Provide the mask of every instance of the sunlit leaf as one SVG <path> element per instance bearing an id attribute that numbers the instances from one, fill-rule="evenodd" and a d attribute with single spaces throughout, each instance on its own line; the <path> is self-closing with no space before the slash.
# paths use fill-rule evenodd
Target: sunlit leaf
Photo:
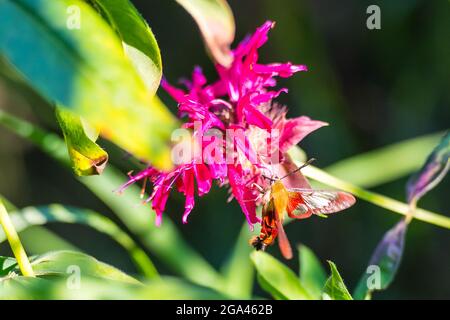
<path id="1" fill-rule="evenodd" d="M 25 230 L 32 226 L 43 225 L 56 222 L 63 223 L 75 223 L 89 226 L 97 231 L 108 235 L 125 248 L 130 255 L 137 268 L 145 274 L 148 278 L 159 276 L 153 264 L 146 254 L 135 242 L 130 236 L 119 228 L 116 224 L 106 217 L 90 210 L 55 204 L 51 205 L 38 207 L 29 207 L 10 213 L 11 219 L 17 231 L 20 232 Z M 4 242 L 5 238 L 4 233 L 0 229 L 0 242 Z"/>
<path id="2" fill-rule="evenodd" d="M 30 83 L 45 98 L 81 116 L 99 130 L 102 136 L 112 141 L 137 157 L 152 162 L 156 167 L 171 168 L 170 148 L 168 144 L 172 132 L 176 125 L 176 121 L 169 111 L 152 100 L 152 94 L 125 53 L 121 41 L 112 29 L 92 7 L 80 0 L 61 0 L 57 1 L 35 0 L 0 1 L 0 52 Z M 154 75 L 155 80 L 160 78 L 159 73 Z M 29 52 L 33 52 L 33 59 L 29 58 Z"/>
<path id="3" fill-rule="evenodd" d="M 65 276 L 71 275 L 70 267 L 76 266 L 80 271 L 80 275 L 105 279 L 135 284 L 139 283 L 137 280 L 126 274 L 114 267 L 100 261 L 90 256 L 80 252 L 64 251 L 57 251 L 38 256 L 32 259 L 32 265 L 36 275 L 41 277 L 58 275 Z"/>
<path id="4" fill-rule="evenodd" d="M 131 2 L 128 0 L 89 0 L 93 5 L 113 28 L 121 38 L 125 53 L 131 61 L 152 95 L 155 94 L 160 82 L 162 75 L 162 64 L 160 52 L 155 37 L 147 23 Z"/>
<path id="5" fill-rule="evenodd" d="M 327 280 L 327 276 L 323 267 L 312 250 L 304 245 L 300 245 L 298 250 L 299 250 L 300 279 L 302 284 L 314 298 L 319 299 L 321 295 L 323 288 Z"/>
<path id="6" fill-rule="evenodd" d="M 447 133 L 442 139 L 440 143 L 439 143 L 428 157 L 425 163 L 419 171 L 410 178 L 407 185 L 407 196 L 408 202 L 416 202 L 425 194 L 437 185 L 444 178 L 450 167 L 450 163 L 449 159 L 450 155 L 450 133 Z"/>
<path id="7" fill-rule="evenodd" d="M 226 0 L 175 0 L 189 12 L 196 22 L 202 34 L 206 46 L 215 61 L 224 66 L 229 66 L 232 61 L 230 46 L 234 39 L 235 35 L 235 23 L 232 11 Z"/>
<path id="8" fill-rule="evenodd" d="M 257 281 L 259 285 L 263 290 L 271 295 L 274 299 L 279 300 L 288 300 L 288 298 L 278 291 L 278 289 L 274 287 L 267 281 L 266 281 L 264 277 L 259 274 L 257 274 Z"/>
<path id="9" fill-rule="evenodd" d="M 354 293 L 355 299 L 364 299 L 372 294 L 370 293 L 375 290 L 383 290 L 387 288 L 394 279 L 399 267 L 404 249 L 404 244 L 407 228 L 407 224 L 403 218 L 402 220 L 386 233 L 378 245 L 373 254 L 365 273 L 361 278 Z"/>
<path id="10" fill-rule="evenodd" d="M 323 299 L 340 300 L 353 300 L 353 299 L 348 290 L 343 280 L 334 263 L 328 260 L 330 266 L 331 274 L 327 281 L 326 280 L 325 286 L 323 292 Z"/>
<path id="11" fill-rule="evenodd" d="M 35 300 L 44 298 L 43 290 L 45 286 L 46 286 L 52 283 L 47 280 L 40 278 L 35 278 L 19 276 L 15 274 L 11 274 L 4 278 L 0 280 L 0 300 Z M 30 288 L 34 288 L 36 290 L 30 290 Z"/>
<path id="12" fill-rule="evenodd" d="M 258 273 L 258 279 L 263 281 L 259 283 L 267 292 L 273 295 L 273 297 L 280 299 L 297 300 L 308 300 L 312 298 L 301 284 L 295 273 L 282 263 L 265 252 L 256 251 L 251 254 L 252 260 Z"/>
<path id="13" fill-rule="evenodd" d="M 80 117 L 67 110 L 60 108 L 56 109 L 57 118 L 64 136 L 74 172 L 79 176 L 93 175 L 102 173 L 108 160 L 108 154 L 87 135 L 86 130 Z"/>

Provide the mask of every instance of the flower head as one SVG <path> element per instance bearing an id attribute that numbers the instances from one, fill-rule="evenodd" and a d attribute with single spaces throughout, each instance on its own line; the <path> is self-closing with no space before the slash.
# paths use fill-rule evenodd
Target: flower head
<path id="1" fill-rule="evenodd" d="M 196 194 L 200 197 L 208 193 L 214 179 L 221 186 L 229 186 L 231 193 L 230 199 L 237 199 L 250 226 L 260 221 L 255 212 L 260 200 L 258 186 L 267 187 L 268 183 L 264 176 L 281 176 L 290 171 L 294 165 L 287 155 L 288 149 L 297 144 L 306 136 L 327 123 L 313 120 L 305 116 L 291 119 L 286 118 L 287 109 L 272 101 L 282 93 L 289 92 L 286 88 L 276 89 L 276 77 L 287 78 L 301 71 L 307 71 L 307 66 L 289 63 L 279 63 L 261 64 L 258 60 L 258 49 L 267 42 L 269 32 L 274 26 L 273 22 L 267 21 L 252 35 L 243 40 L 232 53 L 233 61 L 229 67 L 216 65 L 219 80 L 209 83 L 199 67 L 194 68 L 191 79 L 182 81 L 184 89 L 176 88 L 163 79 L 162 86 L 178 104 L 179 116 L 185 120 L 183 128 L 191 130 L 192 138 L 187 140 L 190 149 L 200 149 L 201 154 L 187 157 L 170 172 L 159 171 L 151 166 L 134 176 L 122 188 L 143 179 L 149 179 L 153 184 L 153 192 L 146 202 L 150 202 L 157 215 L 156 223 L 160 224 L 170 191 L 175 188 L 185 196 L 185 211 L 182 219 L 185 224 L 194 206 Z M 305 178 L 298 172 L 294 180 L 298 187 L 305 187 L 309 186 Z"/>

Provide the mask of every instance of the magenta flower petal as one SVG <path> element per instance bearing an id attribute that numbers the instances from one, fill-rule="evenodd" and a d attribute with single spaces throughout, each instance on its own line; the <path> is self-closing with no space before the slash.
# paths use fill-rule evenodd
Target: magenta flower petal
<path id="1" fill-rule="evenodd" d="M 227 165 L 224 163 L 215 163 L 209 165 L 210 169 L 211 176 L 213 179 L 217 179 L 221 182 L 219 183 L 223 183 L 225 178 L 227 177 Z"/>
<path id="2" fill-rule="evenodd" d="M 185 210 L 182 219 L 183 223 L 186 224 L 187 222 L 188 217 L 191 211 L 193 210 L 195 202 L 194 195 L 194 174 L 192 170 L 187 170 L 183 172 L 183 177 L 182 177 L 184 188 L 184 193 L 186 198 L 185 203 Z"/>
<path id="3" fill-rule="evenodd" d="M 249 224 L 252 228 L 253 224 L 260 222 L 260 219 L 256 215 L 256 202 L 255 200 L 257 196 L 254 189 L 249 188 L 243 179 L 243 174 L 241 166 L 228 165 L 228 177 L 232 192 L 234 196 L 240 205 Z"/>
<path id="4" fill-rule="evenodd" d="M 303 116 L 294 119 L 286 120 L 281 134 L 279 143 L 281 152 L 287 152 L 289 148 L 297 144 L 310 133 L 324 126 L 329 125 L 326 123 L 321 121 L 311 120 L 309 117 Z"/>
<path id="5" fill-rule="evenodd" d="M 208 168 L 205 164 L 197 164 L 199 165 L 194 165 L 195 179 L 196 177 L 197 185 L 198 195 L 201 196 L 208 193 L 210 191 L 212 184 L 211 176 L 210 172 Z"/>
<path id="6" fill-rule="evenodd" d="M 256 53 L 257 48 L 258 49 L 268 41 L 268 33 L 275 25 L 275 23 L 271 21 L 266 21 L 261 27 L 257 28 L 256 32 L 249 38 L 245 40 L 243 44 L 238 49 L 236 53 L 239 55 L 246 55 L 252 53 Z"/>
<path id="7" fill-rule="evenodd" d="M 203 73 L 202 69 L 201 68 L 197 66 L 198 67 L 195 67 L 193 72 L 192 77 L 193 88 L 197 88 L 199 89 L 206 85 L 207 84 L 207 80 Z"/>
<path id="8" fill-rule="evenodd" d="M 157 216 L 156 224 L 161 222 L 163 212 L 164 212 L 168 197 L 173 186 L 177 181 L 178 177 L 179 178 L 183 168 L 179 168 L 169 173 L 161 173 L 154 182 L 154 187 L 153 192 L 150 198 L 146 202 L 152 201 L 152 207 L 155 212 Z"/>
<path id="9" fill-rule="evenodd" d="M 158 227 L 160 227 L 162 223 L 162 214 L 157 215 L 159 214 L 157 214 L 155 220 L 155 225 Z"/>
<path id="10" fill-rule="evenodd" d="M 245 118 L 248 123 L 248 124 L 257 126 L 263 129 L 265 129 L 270 130 L 272 126 L 272 121 L 261 112 L 255 108 L 251 106 L 247 106 L 244 110 L 244 112 Z"/>
<path id="11" fill-rule="evenodd" d="M 277 78 L 288 78 L 298 72 L 307 71 L 307 66 L 288 63 L 259 63 L 258 49 L 267 42 L 269 32 L 274 26 L 274 22 L 268 20 L 256 30 L 254 34 L 244 39 L 232 53 L 232 62 L 224 66 L 219 64 L 215 65 L 219 78 L 213 83 L 209 84 L 200 67 L 195 67 L 190 78 L 179 82 L 186 87 L 182 90 L 170 85 L 164 78 L 161 85 L 178 103 L 178 115 L 186 119 L 180 127 L 192 130 L 194 144 L 201 147 L 200 152 L 168 172 L 160 172 L 150 167 L 134 176 L 119 191 L 135 182 L 147 178 L 153 183 L 153 193 L 147 201 L 152 201 L 152 206 L 156 213 L 156 225 L 160 224 L 170 191 L 175 186 L 185 197 L 185 208 L 182 220 L 185 224 L 195 204 L 195 187 L 199 196 L 207 194 L 211 189 L 213 180 L 217 180 L 220 186 L 229 185 L 233 196 L 238 202 L 250 226 L 261 221 L 256 215 L 256 206 L 262 203 L 259 191 L 255 186 L 256 182 L 261 188 L 268 188 L 271 184 L 262 176 L 283 176 L 297 168 L 286 153 L 289 148 L 298 143 L 308 134 L 327 124 L 304 117 L 286 120 L 287 110 L 273 101 L 282 93 L 288 93 L 286 88 L 277 88 Z M 287 187 L 309 188 L 309 182 L 298 172 L 283 180 Z M 218 136 L 224 137 L 226 141 L 215 142 Z"/>
<path id="12" fill-rule="evenodd" d="M 255 105 L 258 106 L 262 104 L 270 101 L 276 98 L 282 93 L 288 93 L 288 89 L 284 88 L 281 89 L 277 91 L 269 91 L 265 93 L 259 94 L 251 98 L 251 102 Z"/>
<path id="13" fill-rule="evenodd" d="M 216 127 L 221 129 L 225 129 L 224 125 L 220 119 L 214 114 L 210 112 L 206 106 L 193 100 L 187 99 L 183 102 L 179 104 L 179 110 L 180 116 L 188 115 L 190 122 L 200 121 L 203 125 L 203 132 L 213 127 Z"/>
<path id="14" fill-rule="evenodd" d="M 151 178 L 159 174 L 159 171 L 152 167 L 150 167 L 143 170 L 137 174 L 133 176 L 134 175 L 130 175 L 130 177 L 129 181 L 120 187 L 117 191 L 118 193 L 122 193 L 126 188 L 135 183 L 146 178 Z"/>
<path id="15" fill-rule="evenodd" d="M 164 212 L 167 201 L 169 194 L 169 190 L 165 190 L 164 188 L 159 187 L 155 187 L 155 190 L 151 198 L 152 200 L 152 208 L 155 212 L 157 217 L 158 217 L 157 221 L 161 221 L 163 212 Z"/>
<path id="16" fill-rule="evenodd" d="M 294 73 L 302 71 L 306 71 L 308 70 L 307 66 L 303 65 L 294 65 L 290 63 L 274 63 L 265 65 L 259 64 L 254 64 L 253 70 L 257 73 L 264 74 L 268 74 L 272 76 L 278 76 L 284 78 L 291 77 Z"/>
<path id="17" fill-rule="evenodd" d="M 161 81 L 161 86 L 165 91 L 171 95 L 173 99 L 179 103 L 180 103 L 183 101 L 184 101 L 186 93 L 182 90 L 175 87 L 169 84 L 167 80 L 164 77 Z"/>

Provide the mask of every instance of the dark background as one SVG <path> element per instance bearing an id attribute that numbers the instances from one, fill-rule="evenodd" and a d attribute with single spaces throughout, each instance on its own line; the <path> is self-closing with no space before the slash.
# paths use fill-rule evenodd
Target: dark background
<path id="1" fill-rule="evenodd" d="M 323 167 L 353 155 L 406 139 L 448 129 L 450 121 L 450 6 L 447 0 L 358 1 L 302 0 L 230 0 L 236 19 L 238 41 L 268 19 L 278 22 L 268 43 L 261 51 L 261 62 L 289 61 L 308 65 L 310 71 L 281 82 L 291 92 L 279 100 L 289 106 L 290 116 L 306 115 L 332 124 L 308 137 L 302 145 L 309 155 L 318 158 L 317 165 Z M 364 202 L 360 202 L 342 215 L 326 220 L 312 219 L 290 224 L 286 230 L 292 243 L 304 243 L 312 248 L 322 260 L 331 259 L 337 264 L 349 288 L 353 288 L 365 268 L 373 250 L 385 231 L 398 221 L 399 216 Z M 69 204 L 91 208 L 108 215 L 109 210 L 77 182 L 68 171 L 25 142 L 0 128 L 0 192 L 19 207 L 51 203 Z M 374 296 L 379 299 L 450 298 L 450 234 L 448 230 L 420 222 L 413 222 L 408 233 L 404 258 L 397 277 L 389 289 Z M 174 84 L 180 77 L 189 76 L 194 65 L 201 65 L 210 81 L 216 78 L 213 66 L 205 52 L 198 30 L 193 20 L 175 1 L 159 0 L 133 0 L 153 29 L 162 52 L 165 76 Z M 181 224 L 183 198 L 174 194 L 166 211 L 177 223 L 185 238 L 215 266 L 221 266 L 234 242 L 245 218 L 236 203 L 226 204 L 226 190 L 217 189 L 198 201 L 187 226 Z M 109 239 L 83 227 L 58 225 L 50 228 L 88 252 L 129 272 L 135 271 L 126 254 Z M 56 130 L 50 115 L 32 115 L 32 107 L 0 81 L 0 106 L 33 120 L 50 129 Z M 421 206 L 437 212 L 448 213 L 449 178 L 422 200 Z M 406 177 L 377 187 L 373 190 L 403 201 Z M 381 9 L 381 30 L 367 30 L 366 25 L 366 7 L 377 3 Z M 111 161 L 125 171 L 131 167 L 118 151 Z M 175 103 L 161 93 L 167 104 L 175 111 Z M 4 244 L 0 252 L 6 255 L 8 248 Z M 278 250 L 271 249 L 270 253 L 279 256 Z M 297 261 L 292 261 L 292 267 L 297 270 Z M 387 164 L 379 163 L 380 171 Z"/>

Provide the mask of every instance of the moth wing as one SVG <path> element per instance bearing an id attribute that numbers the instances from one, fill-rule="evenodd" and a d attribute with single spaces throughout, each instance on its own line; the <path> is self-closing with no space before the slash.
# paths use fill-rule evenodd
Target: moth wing
<path id="1" fill-rule="evenodd" d="M 339 191 L 305 189 L 293 188 L 288 190 L 289 200 L 287 210 L 289 217 L 297 219 L 302 219 L 310 217 L 313 214 L 330 214 L 344 210 L 352 206 L 357 201 L 350 193 Z"/>
<path id="2" fill-rule="evenodd" d="M 288 190 L 289 199 L 288 204 L 286 209 L 287 213 L 290 218 L 299 219 L 305 219 L 310 217 L 313 213 L 310 209 L 306 204 L 302 197 L 301 192 L 296 191 L 292 191 L 292 189 L 291 188 L 289 192 Z"/>
<path id="3" fill-rule="evenodd" d="M 277 220 L 276 225 L 277 223 L 278 235 L 278 242 L 280 250 L 285 259 L 292 259 L 293 255 L 292 249 L 288 239 L 281 222 Z"/>

